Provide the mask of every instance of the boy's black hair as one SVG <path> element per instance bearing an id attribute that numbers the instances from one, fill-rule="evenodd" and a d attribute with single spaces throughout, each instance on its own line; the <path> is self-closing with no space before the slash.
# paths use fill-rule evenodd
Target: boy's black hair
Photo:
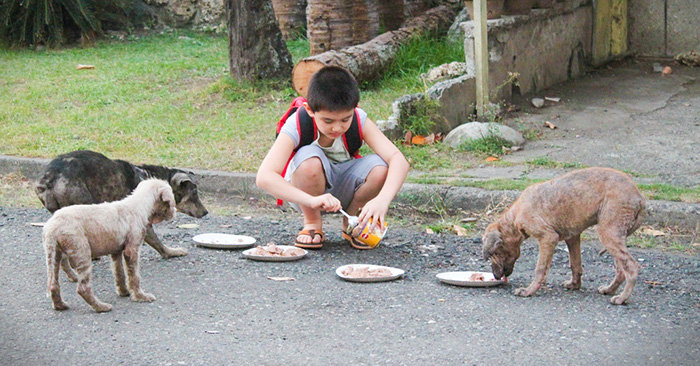
<path id="1" fill-rule="evenodd" d="M 340 111 L 351 110 L 358 106 L 360 98 L 360 93 L 357 81 L 351 73 L 344 68 L 337 66 L 326 66 L 315 72 L 309 83 L 306 98 L 309 106 L 312 111 Z"/>

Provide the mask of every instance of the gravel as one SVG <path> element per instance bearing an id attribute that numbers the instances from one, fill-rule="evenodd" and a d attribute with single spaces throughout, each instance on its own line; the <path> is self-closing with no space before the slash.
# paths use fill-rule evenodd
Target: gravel
<path id="1" fill-rule="evenodd" d="M 75 285 L 61 275 L 62 295 L 71 308 L 62 312 L 54 311 L 45 295 L 46 267 L 39 228 L 28 224 L 49 219 L 45 210 L 0 208 L 0 289 L 5 295 L 0 300 L 0 365 L 71 364 L 138 364 L 163 365 L 246 364 L 284 365 L 295 364 L 411 365 L 516 363 L 523 365 L 562 364 L 654 364 L 696 365 L 700 357 L 697 341 L 700 336 L 700 258 L 655 250 L 630 249 L 644 268 L 628 306 L 609 305 L 607 296 L 597 294 L 597 287 L 610 281 L 615 273 L 610 255 L 597 256 L 601 245 L 594 237 L 583 242 L 584 279 L 581 291 L 566 291 L 559 285 L 569 277 L 568 255 L 562 243 L 556 251 L 547 287 L 531 299 L 512 296 L 514 288 L 527 285 L 532 278 L 537 252 L 536 243 L 528 239 L 508 285 L 489 288 L 466 288 L 442 284 L 434 277 L 438 272 L 490 269 L 482 257 L 479 238 L 444 234 L 429 234 L 396 218 L 389 225 L 389 232 L 376 251 L 357 251 L 340 239 L 339 216 L 326 216 L 327 245 L 296 262 L 257 262 L 244 259 L 238 250 L 205 249 L 193 245 L 192 236 L 210 231 L 254 236 L 261 243 L 289 244 L 301 225 L 299 216 L 266 212 L 250 207 L 236 216 L 215 215 L 196 219 L 180 214 L 172 221 L 155 227 L 166 244 L 188 248 L 188 256 L 163 261 L 151 247 L 142 247 L 141 270 L 143 287 L 158 298 L 154 303 L 135 303 L 116 295 L 108 258 L 93 262 L 93 288 L 100 299 L 115 305 L 112 312 L 97 315 L 75 292 Z M 379 283 L 349 283 L 336 277 L 335 268 L 350 263 L 381 264 L 405 269 L 406 275 L 397 281 Z M 178 224 L 199 223 L 198 229 L 180 229 Z M 295 281 L 269 281 L 271 277 L 293 277 Z"/>

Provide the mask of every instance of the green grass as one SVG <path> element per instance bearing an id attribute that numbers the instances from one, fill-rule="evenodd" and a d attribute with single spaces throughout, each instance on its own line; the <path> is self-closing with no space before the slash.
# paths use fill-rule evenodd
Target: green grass
<path id="1" fill-rule="evenodd" d="M 666 184 L 639 184 L 638 187 L 648 199 L 659 200 L 676 201 L 692 203 L 700 203 L 700 186 L 689 188 L 676 187 Z"/>
<path id="2" fill-rule="evenodd" d="M 548 157 L 541 157 L 526 161 L 526 165 L 547 168 L 573 168 L 577 169 L 585 167 L 579 163 L 559 162 L 552 159 Z"/>
<path id="3" fill-rule="evenodd" d="M 42 51 L 0 49 L 0 120 L 3 128 L 0 132 L 0 152 L 9 155 L 49 158 L 75 149 L 92 149 L 113 157 L 140 163 L 230 171 L 254 172 L 273 141 L 275 124 L 288 107 L 295 94 L 289 82 L 236 83 L 228 75 L 228 49 L 226 36 L 177 31 L 170 33 L 136 38 L 123 42 L 104 40 L 89 48 L 72 48 Z M 425 71 L 421 69 L 400 71 L 395 65 L 393 75 L 401 75 L 377 81 L 363 91 L 361 105 L 374 121 L 391 115 L 391 103 L 401 95 L 423 91 L 420 82 L 409 82 L 410 76 Z M 308 42 L 301 38 L 288 42 L 295 61 L 308 55 Z M 78 64 L 95 65 L 93 70 L 75 70 Z M 427 62 L 420 67 L 429 67 Z"/>

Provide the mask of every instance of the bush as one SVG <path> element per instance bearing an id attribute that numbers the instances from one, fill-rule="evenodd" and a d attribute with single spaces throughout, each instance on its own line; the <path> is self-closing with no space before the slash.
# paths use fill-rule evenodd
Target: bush
<path id="1" fill-rule="evenodd" d="M 128 28 L 132 25 L 128 17 L 133 16 L 135 9 L 139 6 L 136 0 L 3 0 L 0 4 L 0 40 L 12 46 L 35 46 L 44 45 L 52 47 L 81 40 L 92 40 L 103 34 L 103 24 L 113 29 Z"/>

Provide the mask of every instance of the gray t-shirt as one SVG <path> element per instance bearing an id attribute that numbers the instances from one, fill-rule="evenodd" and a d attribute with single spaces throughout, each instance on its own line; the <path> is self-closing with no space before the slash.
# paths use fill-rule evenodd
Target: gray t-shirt
<path id="1" fill-rule="evenodd" d="M 352 159 L 341 138 L 335 140 L 332 146 L 328 147 L 321 147 L 318 143 L 318 135 L 312 145 L 316 145 L 320 147 L 331 161 L 335 163 L 341 163 Z M 284 133 L 291 137 L 296 147 L 300 143 L 299 132 L 296 121 L 297 114 L 296 112 L 290 115 L 280 131 L 282 133 Z M 367 118 L 367 113 L 363 110 L 359 108 L 356 108 L 359 117 L 361 129 L 362 129 Z"/>

